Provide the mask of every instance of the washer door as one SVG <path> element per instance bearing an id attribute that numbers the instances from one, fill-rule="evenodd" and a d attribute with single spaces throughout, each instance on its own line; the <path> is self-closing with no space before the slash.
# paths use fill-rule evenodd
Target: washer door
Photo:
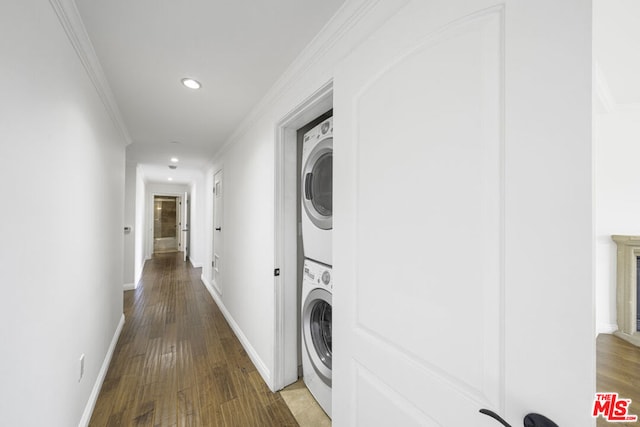
<path id="1" fill-rule="evenodd" d="M 303 206 L 307 214 L 313 223 L 318 227 L 325 230 L 332 229 L 332 179 L 333 175 L 332 170 L 333 152 L 332 148 L 333 138 L 327 138 L 323 140 L 311 151 L 302 171 Z"/>
<path id="2" fill-rule="evenodd" d="M 304 303 L 302 313 L 302 322 L 305 347 L 315 371 L 325 384 L 331 387 L 332 381 L 332 305 L 331 301 L 332 297 L 331 293 L 323 289 L 316 288 L 309 293 Z"/>

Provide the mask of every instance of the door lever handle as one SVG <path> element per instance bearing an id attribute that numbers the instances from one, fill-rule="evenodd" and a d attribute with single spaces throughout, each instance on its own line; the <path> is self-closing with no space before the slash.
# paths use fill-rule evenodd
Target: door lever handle
<path id="1" fill-rule="evenodd" d="M 536 413 L 530 413 L 525 416 L 524 421 L 524 427 L 559 427 L 556 423 L 544 416 Z"/>
<path id="2" fill-rule="evenodd" d="M 216 226 L 215 231 L 221 231 L 221 227 L 217 227 Z"/>
<path id="3" fill-rule="evenodd" d="M 525 427 L 558 427 L 557 424 L 546 417 L 542 415 L 534 413 L 528 413 L 524 418 L 523 422 Z M 505 427 L 513 427 L 507 423 L 504 419 L 494 412 L 490 410 L 486 409 L 480 409 L 479 412 L 490 417 L 495 419 Z"/>
<path id="4" fill-rule="evenodd" d="M 495 419 L 505 427 L 512 427 L 511 425 L 507 423 L 504 419 L 494 412 L 490 410 L 486 409 L 480 409 L 479 412 L 490 417 Z"/>

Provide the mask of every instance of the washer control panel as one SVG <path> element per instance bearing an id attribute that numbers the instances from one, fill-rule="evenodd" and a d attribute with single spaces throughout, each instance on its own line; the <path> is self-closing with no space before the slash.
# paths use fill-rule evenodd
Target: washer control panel
<path id="1" fill-rule="evenodd" d="M 331 290 L 333 286 L 332 280 L 332 276 L 331 267 L 308 260 L 305 260 L 304 265 L 304 279 L 307 283 L 311 283 L 317 285 L 327 288 Z"/>
<path id="2" fill-rule="evenodd" d="M 333 136 L 333 117 L 330 117 L 309 131 L 303 136 L 303 140 L 305 143 L 311 140 L 316 140 L 328 138 Z M 306 144 L 303 147 L 303 159 L 305 159 L 305 155 L 311 150 L 312 145 Z"/>

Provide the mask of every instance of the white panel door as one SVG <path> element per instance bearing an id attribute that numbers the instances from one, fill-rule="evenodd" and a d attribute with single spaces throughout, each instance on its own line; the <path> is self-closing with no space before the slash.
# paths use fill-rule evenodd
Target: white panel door
<path id="1" fill-rule="evenodd" d="M 182 207 L 183 219 L 182 223 L 183 247 L 183 260 L 186 262 L 189 257 L 190 243 L 190 202 L 189 193 L 185 191 L 183 198 L 184 203 Z"/>
<path id="2" fill-rule="evenodd" d="M 212 272 L 212 277 L 213 283 L 219 293 L 222 293 L 221 278 L 223 243 L 223 173 L 221 169 L 214 176 L 214 191 L 213 222 L 214 226 L 213 237 L 213 249 Z"/>
<path id="3" fill-rule="evenodd" d="M 507 1 L 502 4 L 481 0 L 408 1 L 343 61 L 335 76 L 334 263 L 334 426 L 498 426 L 498 422 L 478 412 L 482 408 L 493 410 L 518 427 L 528 412 L 539 412 L 562 426 L 593 425 L 590 412 L 595 383 L 591 265 L 590 7 L 587 1 Z"/>

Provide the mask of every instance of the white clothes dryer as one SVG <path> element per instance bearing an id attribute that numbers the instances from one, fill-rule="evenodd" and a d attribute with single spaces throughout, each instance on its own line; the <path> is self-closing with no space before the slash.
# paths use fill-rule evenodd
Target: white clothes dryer
<path id="1" fill-rule="evenodd" d="M 333 285 L 331 267 L 306 259 L 304 263 L 302 286 L 302 304 L 301 315 L 303 378 L 304 382 L 311 393 L 329 417 L 331 417 L 332 379 L 332 289 Z"/>
<path id="2" fill-rule="evenodd" d="M 333 118 L 329 118 L 318 125 L 305 134 L 303 140 L 301 180 L 302 218 L 302 236 L 304 253 L 304 257 L 332 266 L 332 189 L 333 173 L 332 169 L 333 155 Z"/>

